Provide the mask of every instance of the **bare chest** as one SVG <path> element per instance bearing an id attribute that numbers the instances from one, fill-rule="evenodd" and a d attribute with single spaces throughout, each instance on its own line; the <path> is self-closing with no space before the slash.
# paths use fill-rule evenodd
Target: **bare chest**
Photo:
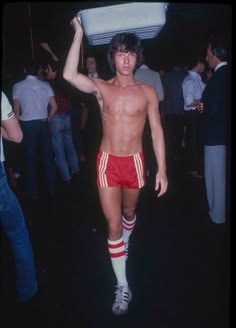
<path id="1" fill-rule="evenodd" d="M 141 92 L 140 88 L 130 87 L 132 88 L 124 88 L 126 89 L 113 87 L 108 90 L 104 98 L 104 110 L 107 114 L 114 115 L 137 116 L 138 114 L 143 115 L 146 111 L 147 105 L 147 101 L 145 95 Z"/>

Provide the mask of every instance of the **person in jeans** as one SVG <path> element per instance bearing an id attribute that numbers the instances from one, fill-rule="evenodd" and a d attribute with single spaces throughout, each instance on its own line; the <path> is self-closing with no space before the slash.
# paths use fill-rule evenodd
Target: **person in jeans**
<path id="1" fill-rule="evenodd" d="M 12 108 L 5 94 L 2 91 L 1 96 L 1 106 L 2 114 L 1 123 L 0 158 L 0 225 L 2 232 L 6 234 L 10 244 L 14 259 L 16 272 L 16 287 L 17 297 L 19 301 L 24 302 L 32 298 L 36 293 L 38 289 L 38 283 L 36 275 L 34 259 L 32 247 L 24 216 L 18 200 L 8 183 L 3 161 L 5 160 L 3 150 L 2 138 L 18 143 L 22 142 L 23 135 L 18 121 L 12 110 Z"/>
<path id="2" fill-rule="evenodd" d="M 66 90 L 67 86 L 62 84 L 63 82 L 60 75 L 58 63 L 56 62 L 50 62 L 45 69 L 46 77 L 54 91 L 57 105 L 58 109 L 56 113 L 50 122 L 50 127 L 52 138 L 52 144 L 55 155 L 55 159 L 58 170 L 62 181 L 66 183 L 70 183 L 73 177 L 79 176 L 80 172 L 80 168 L 78 156 L 73 140 L 71 118 L 71 102 L 69 96 L 69 92 L 73 92 L 70 90 Z"/>
<path id="3" fill-rule="evenodd" d="M 56 185 L 56 171 L 50 133 L 49 122 L 57 110 L 54 93 L 48 82 L 39 80 L 37 76 L 40 70 L 40 65 L 35 62 L 26 65 L 25 68 L 26 78 L 23 80 L 14 84 L 12 96 L 13 98 L 13 109 L 20 123 L 23 133 L 22 147 L 23 155 L 23 163 L 24 175 L 26 183 L 26 190 L 29 198 L 35 200 L 39 198 L 39 192 L 37 171 L 38 155 L 41 157 L 44 170 L 44 174 L 46 182 L 47 190 L 49 197 L 54 196 Z M 50 103 L 50 108 L 48 111 L 48 106 Z"/>

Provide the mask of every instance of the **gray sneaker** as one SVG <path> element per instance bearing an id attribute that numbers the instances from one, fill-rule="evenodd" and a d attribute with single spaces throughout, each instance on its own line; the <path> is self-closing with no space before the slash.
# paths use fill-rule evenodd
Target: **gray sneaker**
<path id="1" fill-rule="evenodd" d="M 126 286 L 117 286 L 117 290 L 115 291 L 116 297 L 114 303 L 112 307 L 112 312 L 113 310 L 114 315 L 121 315 L 127 312 L 128 310 L 128 305 L 130 302 L 132 298 L 132 295 L 128 285 L 124 285 Z"/>

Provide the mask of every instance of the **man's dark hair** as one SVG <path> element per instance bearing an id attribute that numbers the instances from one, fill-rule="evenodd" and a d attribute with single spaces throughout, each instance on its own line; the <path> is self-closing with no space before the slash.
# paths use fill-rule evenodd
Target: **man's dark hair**
<path id="1" fill-rule="evenodd" d="M 27 63 L 24 68 L 27 75 L 30 75 L 37 76 L 40 68 L 40 64 L 37 62 L 29 62 L 31 63 Z"/>
<path id="2" fill-rule="evenodd" d="M 108 51 L 108 61 L 110 68 L 115 73 L 114 54 L 119 51 L 124 52 L 131 52 L 136 53 L 137 57 L 137 60 L 135 69 L 139 67 L 143 62 L 143 47 L 141 43 L 141 39 L 136 35 L 137 34 L 125 32 L 123 33 L 119 33 L 114 36 L 113 37 L 110 43 Z"/>
<path id="3" fill-rule="evenodd" d="M 60 66 L 59 62 L 55 61 L 51 61 L 47 63 L 51 66 L 53 72 L 58 71 L 62 70 L 61 69 L 61 64 Z"/>
<path id="4" fill-rule="evenodd" d="M 200 57 L 196 56 L 193 56 L 188 60 L 187 65 L 189 69 L 190 70 L 191 70 L 196 67 L 196 66 L 198 63 L 202 63 L 206 65 L 206 62 L 204 58 L 199 56 Z"/>
<path id="5" fill-rule="evenodd" d="M 212 54 L 216 56 L 221 61 L 227 61 L 228 54 L 227 53 L 227 47 L 224 41 L 222 40 L 213 40 L 208 43 L 212 46 L 211 47 Z"/>

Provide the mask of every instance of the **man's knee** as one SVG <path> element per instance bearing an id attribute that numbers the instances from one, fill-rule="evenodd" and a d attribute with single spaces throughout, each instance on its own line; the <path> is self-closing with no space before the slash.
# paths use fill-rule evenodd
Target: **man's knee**
<path id="1" fill-rule="evenodd" d="M 135 215 L 135 209 L 125 209 L 124 207 L 123 211 L 123 215 L 125 218 L 125 219 L 129 221 L 130 220 L 134 219 Z"/>
<path id="2" fill-rule="evenodd" d="M 115 240 L 119 239 L 121 237 L 122 227 L 121 221 L 117 222 L 109 222 L 108 225 L 108 231 L 109 237 L 110 239 Z"/>

